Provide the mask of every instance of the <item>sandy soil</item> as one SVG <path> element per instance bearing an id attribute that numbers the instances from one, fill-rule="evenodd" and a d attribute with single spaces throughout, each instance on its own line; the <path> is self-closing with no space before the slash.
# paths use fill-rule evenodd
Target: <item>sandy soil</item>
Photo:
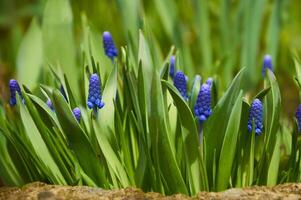
<path id="1" fill-rule="evenodd" d="M 142 199 L 147 199 L 151 200 L 156 199 L 163 199 L 167 200 L 176 199 L 180 200 L 185 199 L 262 199 L 266 200 L 273 199 L 301 199 L 301 184 L 296 183 L 279 185 L 274 187 L 257 187 L 259 186 L 241 189 L 230 189 L 223 192 L 216 193 L 210 192 L 201 192 L 195 197 L 190 197 L 180 194 L 169 196 L 164 196 L 160 194 L 151 192 L 149 193 L 145 193 L 138 189 L 134 188 L 129 188 L 118 190 L 105 190 L 98 188 L 93 188 L 82 186 L 65 186 L 49 185 L 42 183 L 37 182 L 28 184 L 20 188 L 14 187 L 4 187 L 0 188 L 0 199 L 11 200 L 17 199 L 32 200 L 58 200 L 73 199 L 78 200 L 87 199 L 98 199 L 102 200 L 117 199 Z"/>

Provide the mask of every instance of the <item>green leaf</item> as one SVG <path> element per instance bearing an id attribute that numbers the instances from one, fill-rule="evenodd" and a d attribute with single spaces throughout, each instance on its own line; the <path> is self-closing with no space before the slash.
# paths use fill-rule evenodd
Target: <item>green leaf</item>
<path id="1" fill-rule="evenodd" d="M 1 129 L 0 130 L 0 155 L 1 153 L 0 160 L 0 165 L 1 163 L 0 172 L 0 176 L 4 182 L 6 186 L 20 186 L 24 184 L 24 182 L 22 179 L 22 177 L 17 170 L 11 158 L 7 148 L 7 142 L 5 138 L 2 134 Z"/>
<path id="2" fill-rule="evenodd" d="M 41 72 L 43 62 L 42 35 L 41 30 L 37 22 L 36 18 L 34 18 L 31 23 L 31 24 L 22 41 L 18 52 L 16 64 L 17 64 L 17 75 L 18 79 L 21 83 L 26 85 L 30 88 L 32 89 L 36 85 Z"/>
<path id="3" fill-rule="evenodd" d="M 105 105 L 102 109 L 99 110 L 99 115 L 98 122 L 102 132 L 98 134 L 105 134 L 110 142 L 112 142 L 115 138 L 115 128 L 114 123 L 115 125 L 114 116 L 115 111 L 114 102 L 115 97 L 116 99 L 117 85 L 117 66 L 114 66 L 107 81 L 102 95 L 103 97 L 102 101 L 106 104 Z"/>
<path id="4" fill-rule="evenodd" d="M 268 70 L 268 79 L 271 89 L 271 91 L 265 96 L 264 113 L 264 124 L 265 132 L 263 136 L 264 138 L 264 153 L 261 157 L 259 167 L 260 165 L 259 172 L 259 178 L 258 180 L 259 184 L 267 184 L 268 169 L 269 169 L 274 150 L 277 140 L 277 136 L 279 125 L 280 112 L 281 106 L 281 96 L 278 84 L 276 79 L 272 71 Z"/>
<path id="5" fill-rule="evenodd" d="M 139 48 L 138 59 L 139 63 L 141 60 L 143 75 L 145 77 L 149 77 L 149 79 L 147 80 L 151 80 L 152 78 L 153 64 L 151 53 L 147 42 L 142 32 L 143 31 L 140 31 L 139 36 Z M 150 81 L 145 80 L 144 79 L 144 84 L 147 94 L 149 94 L 151 86 L 151 85 Z M 137 73 L 137 68 L 136 71 Z"/>
<path id="6" fill-rule="evenodd" d="M 196 21 L 197 33 L 199 38 L 199 45 L 201 52 L 203 61 L 202 66 L 207 73 L 211 71 L 212 69 L 212 52 L 210 31 L 209 18 L 209 2 L 206 0 L 195 0 L 196 17 Z"/>
<path id="7" fill-rule="evenodd" d="M 189 102 L 189 106 L 191 110 L 194 110 L 194 107 L 196 103 L 198 96 L 201 86 L 201 80 L 202 80 L 200 75 L 196 75 L 193 82 L 193 86 L 191 90 L 191 94 Z"/>
<path id="8" fill-rule="evenodd" d="M 21 102 L 17 102 L 21 104 L 20 107 L 20 113 L 21 117 L 25 130 L 28 139 L 32 145 L 35 152 L 40 160 L 48 167 L 47 174 L 51 180 L 58 184 L 66 184 L 64 178 L 50 153 L 35 124 L 32 118 L 25 107 Z"/>
<path id="9" fill-rule="evenodd" d="M 164 179 L 168 187 L 167 193 L 181 192 L 182 193 L 187 194 L 188 192 L 175 157 L 174 147 L 170 144 L 172 144 L 167 126 L 166 117 L 167 108 L 165 107 L 164 102 L 162 89 L 158 73 L 154 71 L 152 76 L 153 78 L 151 90 L 151 108 L 149 118 L 150 132 L 152 139 L 152 145 L 155 145 L 154 148 L 159 148 L 155 151 L 153 156 L 157 156 L 161 172 Z M 160 154 L 159 152 L 165 152 Z M 169 175 L 172 174 L 172 176 Z"/>
<path id="10" fill-rule="evenodd" d="M 93 126 L 96 130 L 96 136 L 100 147 L 105 157 L 108 164 L 112 169 L 114 173 L 118 178 L 118 179 L 120 182 L 122 187 L 126 187 L 130 186 L 130 182 L 128 178 L 128 176 L 123 166 L 119 160 L 117 155 L 115 153 L 107 138 L 103 133 L 102 135 L 102 130 L 95 120 L 93 120 Z"/>
<path id="11" fill-rule="evenodd" d="M 272 156 L 270 164 L 268 171 L 267 180 L 267 186 L 273 186 L 277 184 L 277 179 L 278 181 L 279 172 L 280 156 L 280 139 L 279 135 L 277 135 L 276 142 Z"/>
<path id="12" fill-rule="evenodd" d="M 191 186 L 191 194 L 193 195 L 201 191 L 208 190 L 207 176 L 204 166 L 200 166 L 200 160 L 201 158 L 199 150 L 199 137 L 198 132 L 193 115 L 187 104 L 179 94 L 174 86 L 172 86 L 169 82 L 162 80 L 163 85 L 167 87 L 175 103 L 178 110 L 181 124 L 182 128 L 182 138 L 184 142 L 185 153 L 187 158 L 187 162 L 188 168 L 189 178 Z"/>
<path id="13" fill-rule="evenodd" d="M 225 132 L 230 115 L 233 107 L 238 97 L 239 93 L 242 88 L 242 82 L 244 75 L 244 70 L 242 69 L 236 76 L 228 89 L 221 99 L 218 102 L 214 109 L 212 114 L 204 124 L 203 127 L 204 138 L 206 142 L 205 151 L 206 152 L 205 156 L 205 160 L 208 178 L 209 186 L 210 188 L 214 188 L 213 184 L 215 180 L 213 178 L 214 173 L 212 164 L 218 161 L 213 161 L 214 157 L 214 152 L 216 152 L 216 158 L 220 158 L 220 150 L 222 146 L 224 139 Z"/>
<path id="14" fill-rule="evenodd" d="M 76 67 L 76 56 L 73 32 L 73 17 L 71 8 L 70 4 L 68 0 L 49 0 L 46 2 L 45 9 L 43 15 L 42 36 L 43 34 L 43 45 L 44 61 L 54 66 L 59 66 L 67 77 L 70 82 L 70 86 L 78 98 L 79 92 L 78 75 L 78 71 Z"/>
<path id="15" fill-rule="evenodd" d="M 242 105 L 242 91 L 241 91 L 237 98 L 230 115 L 226 130 L 220 154 L 217 175 L 216 189 L 217 191 L 221 191 L 227 189 L 230 177 L 235 156 L 235 152 L 238 140 L 238 135 L 240 124 Z"/>
<path id="16" fill-rule="evenodd" d="M 57 116 L 63 130 L 67 137 L 70 144 L 70 148 L 74 151 L 79 163 L 87 175 L 99 186 L 106 188 L 108 188 L 108 184 L 107 180 L 105 176 L 104 170 L 99 161 L 97 157 L 96 153 L 88 139 L 86 135 L 87 135 L 83 130 L 73 115 L 71 110 L 66 101 L 62 95 L 59 90 L 53 90 L 53 103 L 56 110 Z"/>

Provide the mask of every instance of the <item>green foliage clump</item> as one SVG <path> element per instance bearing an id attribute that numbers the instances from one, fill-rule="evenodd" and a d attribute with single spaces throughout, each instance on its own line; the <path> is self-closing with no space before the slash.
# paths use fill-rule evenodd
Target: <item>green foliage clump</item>
<path id="1" fill-rule="evenodd" d="M 22 86 L 20 95 L 16 95 L 16 106 L 10 106 L 7 101 L 1 99 L 0 110 L 0 176 L 7 185 L 20 185 L 34 181 L 43 181 L 54 184 L 84 185 L 101 187 L 107 189 L 133 186 L 141 188 L 145 191 L 154 191 L 166 194 L 180 193 L 194 195 L 200 191 L 220 191 L 232 187 L 243 187 L 253 185 L 270 185 L 301 180 L 300 166 L 301 146 L 297 125 L 293 127 L 280 117 L 281 111 L 281 94 L 275 74 L 268 68 L 265 76 L 258 76 L 262 69 L 256 69 L 258 37 L 263 3 L 259 0 L 254 3 L 256 14 L 254 19 L 247 7 L 254 1 L 240 1 L 237 13 L 244 13 L 245 31 L 242 38 L 243 42 L 241 57 L 242 68 L 232 80 L 232 75 L 238 55 L 234 53 L 237 43 L 229 44 L 230 33 L 224 22 L 220 24 L 225 45 L 225 68 L 219 72 L 220 67 L 214 67 L 208 29 L 208 1 L 195 1 L 199 26 L 195 31 L 200 40 L 197 49 L 202 53 L 202 77 L 194 74 L 190 51 L 178 31 L 173 29 L 177 17 L 173 10 L 169 13 L 165 12 L 176 5 L 171 1 L 154 1 L 156 8 L 162 11 L 161 17 L 167 34 L 172 39 L 178 48 L 172 47 L 167 55 L 163 55 L 147 21 L 142 30 L 138 31 L 136 15 L 128 11 L 128 17 L 123 13 L 124 26 L 128 27 L 127 44 L 121 47 L 116 56 L 114 43 L 109 43 L 114 52 L 108 51 L 102 43 L 101 36 L 88 22 L 86 17 L 82 14 L 82 30 L 80 50 L 75 48 L 72 30 L 72 13 L 68 1 L 48 0 L 45 6 L 42 28 L 34 19 L 22 42 L 17 61 L 17 73 Z M 256 134 L 256 129 L 248 130 L 248 125 L 258 123 L 254 120 L 249 121 L 250 103 L 254 98 L 263 103 L 263 129 L 261 134 Z M 173 56 L 177 56 L 172 66 L 175 71 L 183 70 L 189 76 L 185 82 L 185 99 L 174 85 L 170 72 L 170 61 Z M 195 105 L 200 101 L 199 93 L 204 85 L 210 102 L 206 102 L 206 117 L 200 120 L 195 112 Z M 97 96 L 102 106 L 96 106 L 93 95 L 89 95 L 89 81 L 92 74 L 97 78 L 98 89 Z M 273 35 L 270 46 L 275 47 L 273 31 L 279 25 L 273 21 L 279 19 L 271 17 L 268 33 Z M 129 11 L 137 6 L 135 1 L 118 1 L 121 6 Z M 300 62 L 295 58 L 297 84 L 301 79 Z M 275 16 L 279 16 L 280 1 L 275 1 L 273 12 Z M 249 84 L 255 84 L 257 80 L 261 84 L 257 95 Z M 226 15 L 227 1 L 222 1 L 222 16 Z M 210 75 L 214 78 L 202 85 L 202 80 Z M 38 54 L 30 54 L 31 47 L 36 52 L 43 52 Z M 272 58 L 276 57 L 276 50 L 272 48 Z"/>

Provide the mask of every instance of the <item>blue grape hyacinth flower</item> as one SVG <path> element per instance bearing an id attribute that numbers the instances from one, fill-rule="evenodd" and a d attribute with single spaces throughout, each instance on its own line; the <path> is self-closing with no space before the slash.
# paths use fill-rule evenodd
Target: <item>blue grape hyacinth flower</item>
<path id="1" fill-rule="evenodd" d="M 298 127 L 298 132 L 301 132 L 301 105 L 299 105 L 295 114 L 295 117 L 297 121 Z"/>
<path id="2" fill-rule="evenodd" d="M 265 77 L 267 69 L 271 69 L 269 70 L 273 71 L 272 58 L 270 55 L 265 55 L 263 60 L 262 75 L 264 77 Z"/>
<path id="3" fill-rule="evenodd" d="M 15 79 L 11 79 L 9 82 L 10 93 L 10 97 L 9 104 L 12 106 L 16 105 L 17 101 L 16 97 L 16 93 L 18 93 L 18 94 L 22 100 L 23 104 L 24 103 L 24 99 L 23 99 L 20 87 L 18 83 Z"/>
<path id="4" fill-rule="evenodd" d="M 49 108 L 53 111 L 54 111 L 54 107 L 51 100 L 49 99 L 48 98 L 46 103 Z"/>
<path id="5" fill-rule="evenodd" d="M 77 108 L 74 108 L 72 112 L 73 112 L 73 114 L 79 123 L 81 119 L 81 111 L 79 107 L 75 107 Z"/>
<path id="6" fill-rule="evenodd" d="M 211 90 L 213 79 L 208 79 L 201 87 L 198 95 L 196 104 L 194 108 L 194 112 L 197 117 L 201 123 L 208 119 L 212 112 L 211 103 Z"/>
<path id="7" fill-rule="evenodd" d="M 113 39 L 110 33 L 111 32 L 105 31 L 103 34 L 103 44 L 105 53 L 109 58 L 113 60 L 115 56 L 116 57 L 118 55 L 118 51 L 116 47 L 115 46 Z"/>
<path id="8" fill-rule="evenodd" d="M 254 99 L 251 106 L 250 111 L 248 122 L 248 132 L 251 133 L 253 129 L 253 120 L 255 128 L 254 126 L 255 133 L 257 136 L 261 134 L 263 131 L 263 106 L 262 102 L 258 99 Z"/>
<path id="9" fill-rule="evenodd" d="M 183 98 L 186 100 L 188 100 L 187 89 L 187 78 L 183 72 L 181 71 L 179 71 L 175 74 L 174 79 L 174 85 L 178 90 Z"/>
<path id="10" fill-rule="evenodd" d="M 174 78 L 175 72 L 175 65 L 176 57 L 175 56 L 171 56 L 170 61 L 170 68 L 169 73 L 172 79 Z"/>
<path id="11" fill-rule="evenodd" d="M 89 93 L 87 102 L 87 106 L 91 109 L 95 109 L 99 108 L 100 109 L 104 107 L 104 102 L 102 102 L 101 89 L 101 82 L 99 77 L 96 73 L 91 75 L 89 85 Z"/>

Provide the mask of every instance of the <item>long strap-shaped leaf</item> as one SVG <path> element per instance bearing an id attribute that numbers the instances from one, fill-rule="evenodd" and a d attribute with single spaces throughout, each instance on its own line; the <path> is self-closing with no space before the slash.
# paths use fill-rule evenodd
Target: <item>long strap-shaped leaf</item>
<path id="1" fill-rule="evenodd" d="M 182 137 L 184 141 L 185 150 L 186 158 L 187 156 L 188 167 L 187 169 L 189 173 L 188 175 L 191 186 L 191 194 L 193 195 L 202 190 L 208 190 L 207 176 L 206 174 L 205 167 L 201 165 L 200 159 L 202 159 L 200 155 L 199 149 L 199 145 L 198 132 L 194 118 L 192 113 L 187 104 L 179 94 L 176 90 L 176 88 L 166 81 L 162 81 L 163 85 L 165 85 L 170 93 L 178 110 L 182 128 Z"/>
<path id="2" fill-rule="evenodd" d="M 70 146 L 75 153 L 78 160 L 81 166 L 87 175 L 98 185 L 104 187 L 108 187 L 107 181 L 105 177 L 103 168 L 100 163 L 97 157 L 96 153 L 83 130 L 79 125 L 79 124 L 73 115 L 71 109 L 62 95 L 58 89 L 53 92 L 53 103 L 56 110 L 57 115 L 62 128 L 67 137 L 69 142 L 70 142 Z"/>

